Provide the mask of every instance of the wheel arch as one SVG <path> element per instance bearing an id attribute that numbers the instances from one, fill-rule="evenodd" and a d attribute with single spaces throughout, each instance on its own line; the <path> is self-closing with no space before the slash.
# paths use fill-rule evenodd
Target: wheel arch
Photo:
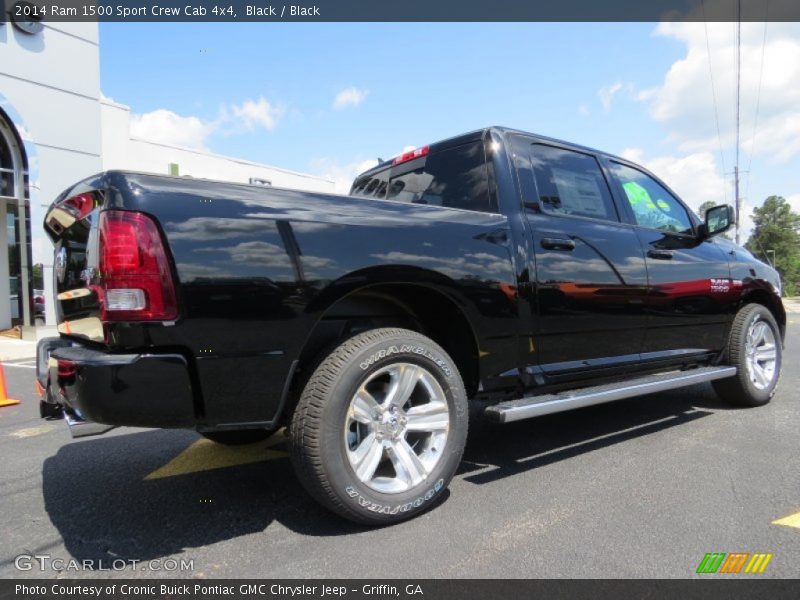
<path id="1" fill-rule="evenodd" d="M 320 294 L 313 308 L 319 315 L 304 343 L 298 357 L 298 367 L 293 377 L 284 418 L 291 412 L 304 383 L 319 363 L 331 350 L 345 339 L 362 331 L 378 327 L 397 326 L 413 330 L 429 337 L 446 351 L 454 361 L 463 379 L 468 398 L 476 393 L 480 382 L 478 340 L 468 314 L 468 306 L 445 288 L 440 274 L 427 273 L 428 277 L 420 277 L 417 271 L 415 280 L 410 282 L 408 278 L 389 279 L 385 277 L 361 279 L 361 284 L 339 293 Z"/>
<path id="2" fill-rule="evenodd" d="M 760 304 L 767 308 L 771 313 L 775 319 L 779 327 L 782 341 L 785 341 L 786 323 L 786 314 L 781 301 L 772 294 L 762 289 L 757 289 L 748 292 L 741 300 L 740 308 L 748 304 Z"/>

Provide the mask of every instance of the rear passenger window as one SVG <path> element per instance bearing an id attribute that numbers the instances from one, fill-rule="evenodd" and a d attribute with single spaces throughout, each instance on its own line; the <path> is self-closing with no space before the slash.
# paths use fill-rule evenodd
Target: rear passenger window
<path id="1" fill-rule="evenodd" d="M 490 211 L 487 168 L 482 141 L 476 141 L 453 148 L 447 149 L 429 154 L 422 165 L 415 169 L 390 178 L 386 198 L 392 200 L 478 211 Z"/>
<path id="2" fill-rule="evenodd" d="M 547 213 L 578 216 L 617 221 L 618 218 L 608 186 L 596 159 L 589 155 L 573 151 L 540 144 L 533 144 L 531 159 L 537 187 L 540 208 Z"/>

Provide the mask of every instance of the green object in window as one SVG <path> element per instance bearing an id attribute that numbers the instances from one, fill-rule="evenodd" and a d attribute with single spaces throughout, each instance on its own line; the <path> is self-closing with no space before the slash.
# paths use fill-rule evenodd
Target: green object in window
<path id="1" fill-rule="evenodd" d="M 644 187 L 634 181 L 630 181 L 623 184 L 623 187 L 631 205 L 635 210 L 642 207 L 651 208 L 657 208 L 648 192 Z"/>

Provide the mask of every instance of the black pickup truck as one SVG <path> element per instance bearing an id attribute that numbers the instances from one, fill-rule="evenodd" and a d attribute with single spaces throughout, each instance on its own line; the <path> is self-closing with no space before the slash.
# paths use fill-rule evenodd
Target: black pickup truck
<path id="1" fill-rule="evenodd" d="M 49 207 L 44 226 L 55 245 L 55 280 L 60 337 L 41 341 L 38 358 L 43 416 L 65 416 L 75 436 L 99 433 L 117 426 L 190 428 L 221 444 L 253 443 L 286 425 L 293 464 L 305 488 L 325 506 L 348 519 L 376 525 L 411 518 L 435 504 L 457 469 L 467 437 L 468 416 L 475 412 L 502 423 L 708 381 L 726 401 L 756 407 L 771 400 L 779 377 L 786 320 L 778 273 L 720 235 L 734 223 L 731 207 L 712 207 L 701 221 L 662 181 L 634 163 L 593 149 L 494 126 L 413 150 L 358 176 L 349 197 L 117 171 L 101 173 L 69 188 Z"/>

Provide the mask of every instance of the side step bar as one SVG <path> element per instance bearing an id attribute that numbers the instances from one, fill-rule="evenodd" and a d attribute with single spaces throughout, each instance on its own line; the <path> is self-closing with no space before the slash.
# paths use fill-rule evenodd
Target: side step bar
<path id="1" fill-rule="evenodd" d="M 731 366 L 718 366 L 716 367 L 705 367 L 682 371 L 676 371 L 651 375 L 625 381 L 537 396 L 532 396 L 496 404 L 485 409 L 486 416 L 500 423 L 506 423 L 608 402 L 651 393 L 683 387 L 695 384 L 735 376 L 738 368 Z"/>

